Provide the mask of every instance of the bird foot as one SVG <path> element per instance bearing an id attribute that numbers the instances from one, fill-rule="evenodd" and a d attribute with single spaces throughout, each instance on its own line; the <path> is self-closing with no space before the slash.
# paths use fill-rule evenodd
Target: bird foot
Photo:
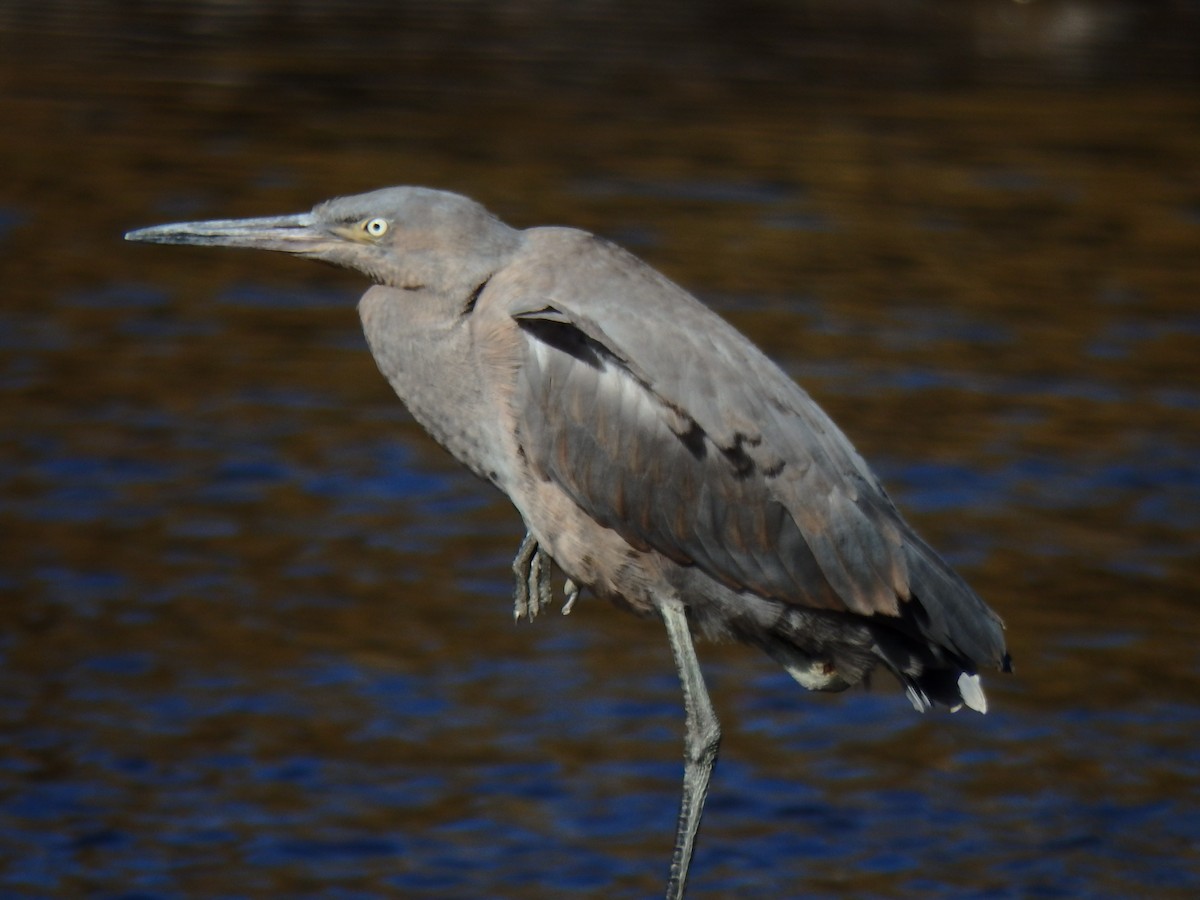
<path id="1" fill-rule="evenodd" d="M 530 622 L 553 602 L 552 567 L 553 561 L 542 549 L 532 534 L 527 532 L 513 561 L 512 568 L 516 581 L 514 596 L 514 620 L 524 619 Z M 565 601 L 561 611 L 563 615 L 569 615 L 580 594 L 580 587 L 568 578 L 564 583 Z"/>
<path id="2" fill-rule="evenodd" d="M 553 589 L 551 579 L 551 559 L 540 547 L 533 535 L 527 532 L 513 561 L 512 569 L 516 579 L 514 598 L 514 620 L 526 619 L 531 622 L 544 609 L 549 607 L 553 599 Z"/>

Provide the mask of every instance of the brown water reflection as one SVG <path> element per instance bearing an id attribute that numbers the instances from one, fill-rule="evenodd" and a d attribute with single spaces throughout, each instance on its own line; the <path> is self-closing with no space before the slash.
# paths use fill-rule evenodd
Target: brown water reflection
<path id="1" fill-rule="evenodd" d="M 876 465 L 903 507 L 1007 618 L 1018 675 L 989 681 L 992 716 L 916 718 L 887 685 L 866 696 L 809 697 L 741 647 L 702 647 L 727 735 L 696 870 L 697 895 L 932 896 L 1193 896 L 1199 886 L 1196 728 L 1200 718 L 1196 616 L 1200 403 L 1195 361 L 1200 342 L 1200 100 L 1196 92 L 1196 17 L 1187 5 L 1065 2 L 1030 3 L 678 4 L 251 4 L 8 4 L 0 13 L 0 278 L 6 289 L 0 312 L 0 580 L 3 653 L 0 883 L 6 896 L 642 896 L 659 890 L 674 812 L 680 710 L 667 647 L 656 629 L 586 601 L 571 618 L 518 628 L 509 621 L 507 563 L 519 535 L 514 514 L 422 437 L 380 380 L 357 332 L 355 277 L 275 258 L 124 246 L 124 229 L 174 218 L 297 211 L 327 196 L 407 181 L 476 195 L 514 224 L 568 222 L 615 237 L 712 302 L 800 378 Z"/>

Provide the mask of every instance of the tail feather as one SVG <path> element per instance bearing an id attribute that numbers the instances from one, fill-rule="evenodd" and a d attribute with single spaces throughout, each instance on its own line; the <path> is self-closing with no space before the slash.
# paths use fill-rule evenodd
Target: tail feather
<path id="1" fill-rule="evenodd" d="M 985 715 L 988 710 L 987 700 L 978 675 L 964 672 L 959 675 L 957 683 L 964 705 Z"/>
<path id="2" fill-rule="evenodd" d="M 871 671 L 880 664 L 898 679 L 915 709 L 921 713 L 938 705 L 957 710 L 964 706 L 986 714 L 988 703 L 974 662 L 922 636 L 918 625 L 910 620 L 791 608 L 777 619 L 768 635 L 745 636 L 772 656 L 798 683 L 811 690 L 837 690 L 868 681 Z M 914 598 L 905 609 L 913 609 Z"/>
<path id="3" fill-rule="evenodd" d="M 935 704 L 949 707 L 952 712 L 956 712 L 964 706 L 986 715 L 988 704 L 979 675 L 964 671 L 956 673 L 951 669 L 925 671 L 916 677 L 900 675 L 907 697 L 919 713 L 932 708 Z"/>
<path id="4" fill-rule="evenodd" d="M 995 665 L 1008 672 L 1009 661 L 1005 648 L 1003 623 L 997 615 L 943 559 L 914 533 L 909 533 L 904 547 L 909 575 L 909 597 L 902 602 L 902 622 L 898 624 L 954 656 L 979 665 Z"/>

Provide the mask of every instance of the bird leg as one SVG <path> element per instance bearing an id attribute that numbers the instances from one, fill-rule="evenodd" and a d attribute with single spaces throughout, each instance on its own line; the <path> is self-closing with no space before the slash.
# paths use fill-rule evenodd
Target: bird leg
<path id="1" fill-rule="evenodd" d="M 542 609 L 548 607 L 552 601 L 553 593 L 551 578 L 551 558 L 541 550 L 537 541 L 528 530 L 512 563 L 512 570 L 516 578 L 514 598 L 514 618 L 519 621 L 522 617 L 531 622 Z"/>
<path id="2" fill-rule="evenodd" d="M 678 600 L 673 599 L 660 606 L 682 688 L 686 715 L 685 764 L 681 804 L 666 894 L 667 900 L 682 900 L 711 775 L 717 756 L 721 735 L 719 722 L 711 703 L 695 651 L 684 608 Z"/>

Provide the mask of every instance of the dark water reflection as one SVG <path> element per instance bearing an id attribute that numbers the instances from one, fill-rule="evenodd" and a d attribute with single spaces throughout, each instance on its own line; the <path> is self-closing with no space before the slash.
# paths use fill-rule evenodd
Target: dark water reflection
<path id="1" fill-rule="evenodd" d="M 694 877 L 697 896 L 1192 897 L 1200 890 L 1198 540 L 1200 532 L 1200 140 L 1195 11 L 1185 4 L 1045 3 L 664 4 L 161 4 L 13 3 L 0 10 L 0 280 L 0 530 L 0 736 L 0 895 L 118 897 L 647 896 L 660 891 L 676 803 L 681 718 L 677 686 L 661 631 L 585 599 L 571 618 L 512 625 L 507 570 L 520 531 L 514 513 L 422 437 L 374 371 L 352 312 L 358 279 L 285 259 L 122 245 L 123 229 L 173 218 L 297 211 L 324 197 L 401 181 L 447 186 L 477 196 L 517 225 L 567 221 L 619 239 L 710 300 L 804 381 L 876 465 L 899 502 L 1007 618 L 1018 675 L 990 678 L 991 715 L 917 717 L 890 686 L 842 697 L 808 697 L 765 661 L 738 646 L 700 648 L 727 733 Z"/>

